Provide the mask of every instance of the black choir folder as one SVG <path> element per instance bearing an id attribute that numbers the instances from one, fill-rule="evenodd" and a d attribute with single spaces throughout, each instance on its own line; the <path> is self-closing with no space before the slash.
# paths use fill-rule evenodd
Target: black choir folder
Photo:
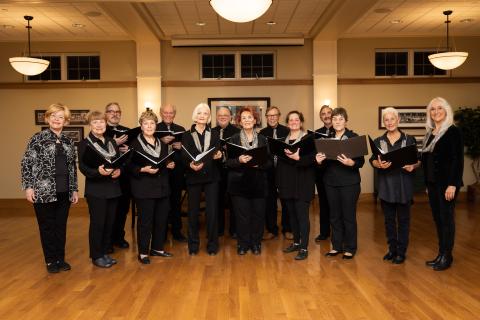
<path id="1" fill-rule="evenodd" d="M 369 135 L 369 141 L 371 150 L 376 159 L 379 155 L 382 161 L 386 161 L 392 163 L 390 167 L 391 169 L 400 168 L 406 165 L 416 164 L 418 160 L 417 147 L 415 144 L 410 145 L 385 153 L 375 145 L 374 141 Z"/>
<path id="2" fill-rule="evenodd" d="M 294 153 L 300 148 L 300 156 L 307 155 L 305 154 L 315 153 L 315 149 L 314 136 L 313 134 L 309 134 L 304 136 L 301 140 L 295 143 L 291 144 L 284 142 L 285 138 L 281 138 L 281 140 L 267 137 L 271 153 L 279 157 L 288 158 L 285 154 L 284 150 L 287 149 Z"/>
<path id="3" fill-rule="evenodd" d="M 269 157 L 268 150 L 267 146 L 263 146 L 251 149 L 247 149 L 242 146 L 228 142 L 226 143 L 228 158 L 237 158 L 242 155 L 248 155 L 253 158 L 244 165 L 251 166 L 262 165 L 267 162 Z"/>
<path id="4" fill-rule="evenodd" d="M 155 136 L 159 137 L 157 138 L 162 138 L 168 136 L 172 136 L 175 138 L 169 143 L 177 142 L 181 142 L 183 134 L 186 131 L 180 131 L 176 132 L 169 130 L 158 130 L 160 131 L 155 131 Z"/>
<path id="5" fill-rule="evenodd" d="M 159 168 L 162 164 L 166 164 L 166 160 L 170 158 L 175 152 L 176 151 L 172 151 L 162 158 L 158 158 L 148 155 L 147 155 L 136 150 L 135 151 L 132 156 L 132 162 L 141 167 L 149 166 L 153 169 Z"/>
<path id="6" fill-rule="evenodd" d="M 105 135 L 110 137 L 113 138 L 117 138 L 121 136 L 126 134 L 128 137 L 126 144 L 128 145 L 129 144 L 142 132 L 140 126 L 134 128 L 125 130 L 121 130 L 116 128 L 108 129 L 105 133 Z"/>
<path id="7" fill-rule="evenodd" d="M 194 163 L 197 164 L 204 162 L 209 159 L 212 158 L 213 158 L 213 151 L 217 149 L 216 148 L 215 146 L 201 153 L 194 157 L 186 148 L 182 145 L 183 150 L 185 151 L 187 155 L 191 158 Z"/>
<path id="8" fill-rule="evenodd" d="M 336 160 L 338 155 L 344 154 L 346 157 L 351 159 L 363 156 L 368 154 L 368 151 L 365 136 L 363 135 L 343 140 L 331 139 L 316 139 L 315 144 L 317 152 L 325 154 L 327 159 Z"/>
<path id="9" fill-rule="evenodd" d="M 88 166 L 93 168 L 97 168 L 103 164 L 105 169 L 116 169 L 121 167 L 128 159 L 130 154 L 131 148 L 124 153 L 112 159 L 108 160 L 102 155 L 93 147 L 88 144 L 83 155 L 83 160 Z"/>

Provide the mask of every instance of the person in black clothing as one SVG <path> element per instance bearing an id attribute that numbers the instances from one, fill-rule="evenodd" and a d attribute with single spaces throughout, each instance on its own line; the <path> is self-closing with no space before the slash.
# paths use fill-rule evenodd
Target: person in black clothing
<path id="1" fill-rule="evenodd" d="M 235 213 L 238 240 L 237 251 L 238 255 L 245 255 L 250 249 L 255 256 L 261 254 L 261 242 L 263 233 L 265 217 L 265 198 L 267 194 L 267 189 L 266 170 L 271 164 L 270 160 L 266 163 L 252 167 L 247 164 L 253 158 L 249 155 L 241 155 L 238 158 L 227 158 L 227 167 L 230 169 L 228 175 L 228 192 L 232 198 L 232 203 L 236 213 Z M 259 122 L 259 116 L 252 107 L 242 107 L 238 112 L 236 116 L 236 123 L 241 124 L 242 130 L 238 133 L 233 135 L 229 142 L 250 149 L 258 148 L 267 145 L 267 139 L 263 136 L 257 134 L 254 128 L 258 120 Z"/>
<path id="2" fill-rule="evenodd" d="M 314 198 L 315 184 L 315 153 L 302 153 L 299 147 L 295 152 L 285 149 L 286 158 L 278 157 L 276 172 L 276 177 L 279 193 L 279 197 L 285 201 L 289 215 L 294 237 L 293 242 L 290 246 L 284 249 L 283 252 L 288 253 L 298 251 L 295 260 L 302 260 L 308 258 L 308 245 L 310 228 L 309 215 L 309 208 L 311 200 Z M 304 118 L 302 113 L 298 111 L 290 111 L 287 115 L 286 119 L 287 125 L 290 130 L 288 135 L 283 139 L 287 143 L 292 144 L 307 136 L 307 133 L 303 129 Z"/>
<path id="3" fill-rule="evenodd" d="M 158 161 L 167 156 L 169 150 L 167 145 L 162 143 L 159 139 L 154 136 L 156 129 L 158 119 L 154 112 L 149 110 L 142 113 L 139 120 L 142 132 L 131 144 L 134 154 L 129 165 L 129 169 L 131 173 L 131 181 L 132 191 L 138 210 L 137 239 L 138 237 L 138 260 L 143 264 L 150 264 L 149 254 L 153 256 L 168 257 L 174 256 L 172 254 L 164 250 L 164 245 L 169 207 L 169 198 L 170 192 L 168 174 L 168 169 L 173 169 L 175 165 L 174 161 L 168 160 L 157 168 L 152 168 L 152 165 L 145 165 L 143 163 L 135 163 L 135 158 L 143 156 Z"/>
<path id="4" fill-rule="evenodd" d="M 380 199 L 385 218 L 385 227 L 389 250 L 383 258 L 385 260 L 391 261 L 395 264 L 400 264 L 405 261 L 409 238 L 410 210 L 413 199 L 413 172 L 420 164 L 419 162 L 399 168 L 391 169 L 391 162 L 382 161 L 380 156 L 376 157 L 372 155 L 369 161 L 376 170 L 378 174 L 378 195 Z M 398 129 L 399 119 L 398 111 L 390 107 L 382 110 L 382 117 L 383 123 L 387 131 L 381 136 L 374 140 L 375 145 L 381 150 L 386 153 L 410 145 L 416 145 L 415 138 L 402 132 Z"/>
<path id="5" fill-rule="evenodd" d="M 320 234 L 315 238 L 315 242 L 318 243 L 329 238 L 331 233 L 330 220 L 330 210 L 327 197 L 326 195 L 325 186 L 323 179 L 324 173 L 324 166 L 317 166 L 316 171 L 316 184 L 319 202 L 319 214 Z M 327 105 L 323 105 L 320 110 L 319 114 L 320 118 L 324 125 L 323 127 L 316 130 L 315 132 L 320 133 L 326 138 L 330 137 L 334 132 L 332 125 L 331 115 L 332 113 L 332 108 Z"/>
<path id="6" fill-rule="evenodd" d="M 218 219 L 217 215 L 218 205 L 218 184 L 219 178 L 218 165 L 212 160 L 220 160 L 223 154 L 218 149 L 220 142 L 218 132 L 211 130 L 209 125 L 211 117 L 209 105 L 201 103 L 195 107 L 192 115 L 192 119 L 195 124 L 183 135 L 182 144 L 183 151 L 182 154 L 184 163 L 187 167 L 186 172 L 186 180 L 188 196 L 188 246 L 190 255 L 194 255 L 198 254 L 200 244 L 198 220 L 199 220 L 200 198 L 202 191 L 205 191 L 206 211 L 207 249 L 208 255 L 216 255 L 219 247 L 218 238 Z M 191 159 L 202 153 L 207 151 L 214 148 L 210 155 L 198 162 Z"/>
<path id="7" fill-rule="evenodd" d="M 114 221 L 119 199 L 121 195 L 121 188 L 119 178 L 121 174 L 121 169 L 107 169 L 102 165 L 98 167 L 93 167 L 84 161 L 84 156 L 86 148 L 90 148 L 102 155 L 105 159 L 114 159 L 120 155 L 119 148 L 113 139 L 104 135 L 106 128 L 106 119 L 105 114 L 99 111 L 92 111 L 87 116 L 87 120 L 90 126 L 90 132 L 86 139 L 82 140 L 79 145 L 79 169 L 86 176 L 85 187 L 85 195 L 88 204 L 90 217 L 89 237 L 90 253 L 90 257 L 95 266 L 107 269 L 118 262 L 108 255 L 108 248 L 110 244 L 112 228 Z"/>
<path id="8" fill-rule="evenodd" d="M 363 156 L 357 158 L 351 159 L 342 154 L 337 157 L 337 160 L 328 160 L 323 163 L 325 167 L 324 180 L 328 201 L 330 205 L 330 221 L 332 229 L 332 249 L 325 255 L 335 256 L 343 251 L 343 259 L 352 259 L 356 253 L 357 249 L 357 232 L 356 209 L 357 203 L 360 193 L 360 177 L 359 168 L 363 167 L 365 161 Z M 335 138 L 342 140 L 352 138 L 359 135 L 346 128 L 348 117 L 346 110 L 342 106 L 332 110 L 332 125 L 335 132 Z M 316 158 L 320 165 L 325 159 L 325 155 L 321 153 L 317 153 Z"/>
<path id="9" fill-rule="evenodd" d="M 267 233 L 264 237 L 265 240 L 273 239 L 278 236 L 277 213 L 278 208 L 277 203 L 278 196 L 277 185 L 275 179 L 275 169 L 277 161 L 276 156 L 273 156 L 273 166 L 267 170 L 268 192 L 266 200 L 266 227 Z M 267 127 L 261 129 L 259 133 L 264 136 L 276 139 L 280 139 L 286 137 L 290 130 L 285 126 L 279 123 L 281 113 L 278 107 L 272 106 L 267 108 L 265 114 L 267 121 Z M 291 230 L 287 208 L 283 199 L 280 199 L 282 212 L 281 217 L 282 232 L 287 240 L 292 240 L 293 236 Z"/>
<path id="10" fill-rule="evenodd" d="M 229 224 L 229 234 L 234 238 L 236 234 L 235 219 L 233 208 L 230 204 L 230 199 L 229 194 L 225 192 L 227 188 L 228 171 L 226 165 L 226 156 L 222 156 L 222 161 L 219 161 L 220 179 L 219 185 L 218 206 L 218 232 L 219 236 L 223 236 L 225 227 L 225 210 L 228 206 L 230 215 Z M 240 131 L 240 129 L 230 123 L 232 118 L 231 110 L 227 107 L 220 107 L 217 111 L 216 116 L 217 126 L 212 129 L 218 132 L 221 140 L 227 140 Z"/>
<path id="11" fill-rule="evenodd" d="M 168 175 L 170 187 L 170 210 L 168 216 L 168 222 L 171 226 L 171 231 L 173 239 L 180 242 L 186 242 L 187 239 L 182 232 L 182 225 L 181 206 L 182 192 L 185 188 L 185 167 L 183 164 L 181 157 L 181 141 L 177 141 L 172 135 L 161 138 L 162 142 L 168 145 L 169 150 L 176 151 L 172 158 L 172 159 L 175 164 L 174 170 L 168 170 Z M 157 124 L 157 130 L 162 131 L 169 130 L 175 132 L 184 132 L 185 128 L 184 127 L 174 123 L 174 121 L 176 114 L 176 109 L 174 105 L 168 104 L 160 107 L 161 122 Z"/>
<path id="12" fill-rule="evenodd" d="M 463 169 L 464 165 L 463 148 L 463 139 L 460 131 L 453 123 L 453 113 L 449 104 L 445 99 L 438 97 L 431 100 L 427 107 L 427 129 L 422 148 L 422 163 L 424 171 L 430 205 L 436 226 L 439 242 L 439 250 L 436 258 L 425 263 L 438 272 L 449 268 L 453 261 L 452 251 L 454 246 L 455 230 L 454 209 L 457 196 L 460 189 L 463 184 Z"/>
<path id="13" fill-rule="evenodd" d="M 27 201 L 33 204 L 39 228 L 41 242 L 48 273 L 57 273 L 62 270 L 66 271 L 72 268 L 65 260 L 65 249 L 67 221 L 70 204 L 78 202 L 78 189 L 74 142 L 62 132 L 64 127 L 70 121 L 70 111 L 66 106 L 59 104 L 52 104 L 45 113 L 45 120 L 50 127 L 35 134 L 28 143 L 27 148 L 21 162 L 21 171 L 22 187 L 25 191 Z"/>
<path id="14" fill-rule="evenodd" d="M 109 254 L 113 252 L 113 245 L 120 248 L 129 248 L 129 243 L 125 239 L 125 227 L 127 216 L 131 206 L 132 198 L 131 194 L 128 174 L 125 171 L 119 178 L 122 194 L 119 198 L 111 235 L 111 243 L 108 250 Z M 119 103 L 115 102 L 111 102 L 106 105 L 105 109 L 105 113 L 107 121 L 107 128 L 106 135 L 112 136 L 116 143 L 122 153 L 126 152 L 129 148 L 126 144 L 128 136 L 126 134 L 116 133 L 115 130 L 124 131 L 130 129 L 119 124 L 121 120 L 121 109 Z"/>

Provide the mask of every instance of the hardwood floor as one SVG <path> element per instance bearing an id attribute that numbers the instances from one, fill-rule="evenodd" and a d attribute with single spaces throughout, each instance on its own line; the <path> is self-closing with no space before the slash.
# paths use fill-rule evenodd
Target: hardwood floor
<path id="1" fill-rule="evenodd" d="M 425 197 L 419 196 L 412 210 L 410 243 L 406 264 L 394 265 L 381 261 L 386 249 L 382 212 L 368 197 L 364 197 L 358 207 L 359 251 L 352 261 L 343 261 L 341 257 L 327 258 L 323 255 L 329 248 L 329 241 L 324 241 L 319 245 L 312 240 L 318 233 L 318 207 L 315 202 L 311 210 L 311 240 L 308 260 L 293 261 L 294 254 L 284 254 L 280 250 L 290 242 L 281 238 L 264 242 L 262 256 L 237 256 L 235 241 L 227 237 L 221 237 L 221 252 L 216 256 L 208 256 L 204 249 L 195 257 L 188 256 L 185 244 L 175 242 L 166 248 L 176 255 L 170 259 L 152 257 L 152 265 L 141 266 L 136 259 L 135 241 L 127 221 L 127 239 L 133 248 L 117 251 L 112 255 L 119 260 L 119 264 L 107 270 L 94 267 L 88 258 L 88 217 L 84 203 L 72 208 L 68 224 L 67 260 L 72 266 L 72 271 L 51 275 L 46 272 L 33 209 L 22 201 L 0 201 L 0 319 L 240 319 L 478 319 L 480 312 L 480 206 L 460 201 L 456 211 L 457 233 L 453 268 L 443 272 L 435 272 L 424 265 L 424 261 L 435 256 L 437 247 L 432 218 Z"/>

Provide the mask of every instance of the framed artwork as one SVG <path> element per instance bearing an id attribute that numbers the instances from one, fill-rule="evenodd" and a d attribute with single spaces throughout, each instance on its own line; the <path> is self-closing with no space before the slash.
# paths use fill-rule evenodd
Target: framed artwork
<path id="1" fill-rule="evenodd" d="M 423 134 L 417 135 L 419 134 L 414 134 L 416 135 L 412 135 L 416 140 L 417 149 L 420 151 L 421 151 L 423 144 L 424 139 L 424 135 Z"/>
<path id="2" fill-rule="evenodd" d="M 410 129 L 424 129 L 427 117 L 426 110 L 426 106 L 403 106 L 399 107 L 395 106 L 393 107 L 398 111 L 400 120 L 399 124 L 399 128 Z M 382 119 L 382 110 L 388 107 L 386 106 L 380 106 L 378 110 L 378 129 L 385 129 Z"/>
<path id="3" fill-rule="evenodd" d="M 78 143 L 83 140 L 84 136 L 84 127 L 78 126 L 67 127 L 69 126 L 65 127 L 64 127 L 62 132 L 68 137 L 72 139 L 75 144 L 75 146 L 78 146 Z M 49 128 L 48 126 L 43 126 L 41 130 L 45 130 Z"/>
<path id="4" fill-rule="evenodd" d="M 256 128 L 260 128 L 265 127 L 266 123 L 263 119 L 263 114 L 270 105 L 270 97 L 242 97 L 238 98 L 208 98 L 208 104 L 210 107 L 212 115 L 212 127 L 216 126 L 216 118 L 217 110 L 221 107 L 225 107 L 229 108 L 232 114 L 232 118 L 231 123 L 237 125 L 235 122 L 235 116 L 237 112 L 241 107 L 246 106 L 251 106 L 255 108 L 259 115 L 259 123 L 256 124 Z"/>
<path id="5" fill-rule="evenodd" d="M 88 114 L 89 110 L 78 110 L 74 109 L 76 110 L 70 110 L 71 114 L 70 123 L 68 124 L 73 125 L 87 125 L 86 115 Z M 45 125 L 45 114 L 46 110 L 35 110 L 35 125 Z"/>

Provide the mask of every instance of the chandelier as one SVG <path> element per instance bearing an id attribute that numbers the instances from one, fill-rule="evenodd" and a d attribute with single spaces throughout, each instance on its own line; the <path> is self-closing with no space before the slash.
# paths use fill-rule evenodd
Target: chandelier
<path id="1" fill-rule="evenodd" d="M 267 11 L 271 4 L 273 0 L 210 0 L 210 4 L 217 13 L 224 18 L 233 22 L 239 23 L 243 23 L 251 21 L 256 19 L 263 15 Z"/>

